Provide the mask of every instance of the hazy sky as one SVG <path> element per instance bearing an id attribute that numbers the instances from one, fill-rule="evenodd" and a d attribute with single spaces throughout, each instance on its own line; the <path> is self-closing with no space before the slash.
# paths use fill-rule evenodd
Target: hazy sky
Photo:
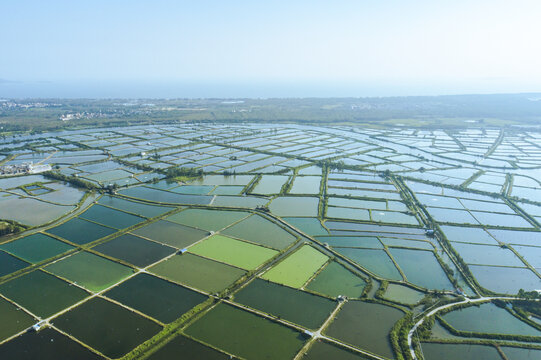
<path id="1" fill-rule="evenodd" d="M 3 0 L 0 10 L 0 79 L 17 81 L 153 81 L 310 83 L 315 82 L 361 84 L 429 84 L 440 87 L 445 94 L 447 85 L 466 92 L 541 91 L 541 0 L 335 0 L 199 1 L 134 0 L 126 1 L 54 1 Z"/>

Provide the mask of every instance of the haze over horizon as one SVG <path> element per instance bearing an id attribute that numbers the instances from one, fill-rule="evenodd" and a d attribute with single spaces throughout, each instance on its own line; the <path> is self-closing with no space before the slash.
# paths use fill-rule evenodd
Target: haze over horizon
<path id="1" fill-rule="evenodd" d="M 334 1 L 331 9 L 326 1 L 276 1 L 264 3 L 235 0 L 230 2 L 206 1 L 196 2 L 152 1 L 79 2 L 57 1 L 43 2 L 25 0 L 6 2 L 0 15 L 0 31 L 4 34 L 0 64 L 0 97 L 286 97 L 443 95 L 447 94 L 541 92 L 541 46 L 536 36 L 541 33 L 541 3 L 534 0 L 501 1 L 436 1 L 417 0 L 406 2 L 387 0 L 376 3 L 348 0 Z"/>

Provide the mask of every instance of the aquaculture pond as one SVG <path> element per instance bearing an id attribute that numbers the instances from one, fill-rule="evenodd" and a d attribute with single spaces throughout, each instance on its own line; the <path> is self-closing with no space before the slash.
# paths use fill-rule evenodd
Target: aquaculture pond
<path id="1" fill-rule="evenodd" d="M 97 292 L 107 288 L 133 273 L 133 269 L 120 264 L 88 252 L 80 252 L 53 263 L 45 267 L 45 270 L 56 275 L 74 282 L 93 292 Z"/>
<path id="2" fill-rule="evenodd" d="M 242 239 L 280 250 L 287 247 L 297 239 L 297 238 L 276 224 L 257 215 L 253 215 L 222 231 L 223 234 Z"/>
<path id="3" fill-rule="evenodd" d="M 150 268 L 150 271 L 158 275 L 179 283 L 202 290 L 209 293 L 213 293 L 218 292 L 226 288 L 245 274 L 244 270 L 238 268 L 190 254 L 185 254 L 172 257 Z"/>
<path id="4" fill-rule="evenodd" d="M 338 360 L 357 360 L 370 359 L 363 356 L 359 353 L 349 350 L 344 349 L 335 345 L 330 344 L 324 341 L 317 340 L 302 357 L 301 359 L 306 360 L 331 360 L 329 359 Z"/>
<path id="5" fill-rule="evenodd" d="M 200 209 L 187 209 L 176 214 L 167 217 L 167 220 L 180 224 L 186 225 L 209 231 L 217 231 L 222 229 L 250 215 L 251 214 L 246 212 L 218 210 Z"/>
<path id="6" fill-rule="evenodd" d="M 164 323 L 170 323 L 198 304 L 206 300 L 206 296 L 194 291 L 148 274 L 140 274 L 131 278 L 108 291 L 104 295 L 123 304 L 128 306 L 152 317 Z"/>
<path id="7" fill-rule="evenodd" d="M 514 334 L 532 336 L 541 336 L 541 331 L 523 322 L 509 313 L 508 311 L 497 306 L 491 303 L 486 303 L 479 306 L 473 306 L 453 311 L 443 315 L 443 319 L 456 329 L 462 331 L 482 333 L 505 334 Z"/>
<path id="8" fill-rule="evenodd" d="M 404 273 L 408 281 L 416 285 L 429 289 L 440 289 L 453 290 L 454 288 L 435 256 L 433 252 L 429 251 L 395 248 L 390 248 L 389 251 Z M 422 263 L 422 267 L 418 265 Z"/>
<path id="9" fill-rule="evenodd" d="M 1 341 L 22 331 L 28 328 L 33 325 L 37 321 L 30 315 L 22 310 L 18 309 L 17 307 L 6 300 L 0 297 L 0 319 L 2 319 L 2 326 L 0 326 L 0 341 Z"/>
<path id="10" fill-rule="evenodd" d="M 267 195 L 276 194 L 280 193 L 282 187 L 288 180 L 290 176 L 272 175 L 263 175 L 259 181 L 252 191 L 252 193 L 257 194 Z"/>
<path id="11" fill-rule="evenodd" d="M 541 289 L 541 279 L 530 270 L 526 268 L 503 267 L 489 266 L 469 265 L 469 268 L 481 286 L 496 293 L 509 294 L 516 294 L 520 289 L 529 290 Z"/>
<path id="12" fill-rule="evenodd" d="M 256 278 L 255 280 L 235 294 L 233 301 L 267 313 L 309 328 L 316 329 L 320 327 L 337 305 L 336 301 L 284 286 Z"/>
<path id="13" fill-rule="evenodd" d="M 273 360 L 292 359 L 304 344 L 304 337 L 297 331 L 254 314 L 223 303 L 217 306 L 185 330 L 186 334 L 212 345 L 220 348 L 232 354 L 240 356 L 248 360 L 255 360 L 264 359 Z"/>
<path id="14" fill-rule="evenodd" d="M 73 243 L 81 245 L 86 244 L 107 236 L 117 231 L 117 230 L 78 218 L 73 218 L 58 226 L 46 230 L 47 233 L 55 235 L 65 239 Z"/>
<path id="15" fill-rule="evenodd" d="M 103 254 L 119 259 L 140 267 L 145 267 L 156 262 L 165 257 L 172 254 L 177 251 L 176 249 L 156 242 L 146 240 L 140 237 L 128 233 L 107 242 L 97 245 L 92 249 Z"/>
<path id="16" fill-rule="evenodd" d="M 66 252 L 74 248 L 74 247 L 63 242 L 41 233 L 36 233 L 2 245 L 0 245 L 0 249 L 31 263 L 38 263 L 44 260 Z"/>
<path id="17" fill-rule="evenodd" d="M 234 239 L 221 235 L 214 235 L 189 248 L 189 252 L 198 255 L 232 265 L 247 270 L 253 270 L 259 267 L 271 258 L 279 253 L 275 250 L 271 249 L 246 242 Z"/>
<path id="18" fill-rule="evenodd" d="M 297 217 L 295 216 L 308 217 L 316 217 L 318 214 L 319 198 L 315 197 L 297 197 L 285 196 L 274 199 L 269 206 L 270 211 L 274 214 L 280 216 Z"/>
<path id="19" fill-rule="evenodd" d="M 327 335 L 344 341 L 350 344 L 358 346 L 375 354 L 390 358 L 394 358 L 394 353 L 388 335 L 395 323 L 404 316 L 403 312 L 395 308 L 387 306 L 381 304 L 358 301 L 348 301 L 342 308 L 334 320 L 325 331 Z M 365 326 L 358 326 L 361 324 Z"/>
<path id="20" fill-rule="evenodd" d="M 297 229 L 311 236 L 315 236 L 328 235 L 328 231 L 323 227 L 319 219 L 314 217 L 284 217 L 283 220 L 284 220 Z"/>
<path id="21" fill-rule="evenodd" d="M 105 195 L 99 199 L 98 203 L 104 205 L 121 210 L 142 216 L 151 218 L 152 217 L 158 216 L 173 209 L 172 207 L 160 206 L 151 205 L 134 201 L 130 201 L 116 197 Z"/>
<path id="22" fill-rule="evenodd" d="M 384 250 L 350 248 L 349 248 L 335 248 L 336 251 L 345 256 L 369 271 L 380 277 L 393 280 L 402 280 L 402 277 L 392 261 Z"/>
<path id="23" fill-rule="evenodd" d="M 179 335 L 158 350 L 149 357 L 148 360 L 168 360 L 176 358 L 181 354 L 183 358 L 188 359 L 221 360 L 229 360 L 230 356 L 224 353 L 202 344 L 192 339 L 182 335 Z"/>
<path id="24" fill-rule="evenodd" d="M 409 287 L 397 284 L 389 283 L 383 297 L 386 299 L 397 302 L 405 304 L 415 304 L 419 302 L 425 295 L 425 294 L 419 291 L 413 289 Z"/>
<path id="25" fill-rule="evenodd" d="M 324 237 L 315 237 L 320 241 L 327 244 L 332 247 L 356 247 L 361 248 L 380 249 L 384 249 L 382 244 L 377 237 L 371 236 L 326 236 Z"/>
<path id="26" fill-rule="evenodd" d="M 16 278 L 0 285 L 0 293 L 23 307 L 34 314 L 42 318 L 46 318 L 82 300 L 91 294 L 78 287 L 68 283 L 54 276 L 38 270 L 32 272 Z"/>
<path id="27" fill-rule="evenodd" d="M 477 360 L 481 359 L 486 360 L 503 360 L 494 346 L 464 344 L 452 344 L 430 343 L 422 343 L 422 348 L 424 356 L 426 360 L 454 359 L 469 360 Z"/>
<path id="28" fill-rule="evenodd" d="M 30 265 L 30 264 L 0 250 L 0 277 L 4 276 L 25 268 Z"/>
<path id="29" fill-rule="evenodd" d="M 85 360 L 99 360 L 104 358 L 57 331 L 51 328 L 46 328 L 36 332 L 27 332 L 4 344 L 0 345 L 0 358 L 5 359 L 32 360 L 36 359 L 45 360 L 70 359 Z"/>
<path id="30" fill-rule="evenodd" d="M 132 231 L 132 233 L 155 241 L 181 249 L 186 247 L 208 236 L 210 234 L 206 231 L 164 220 L 159 220 Z"/>
<path id="31" fill-rule="evenodd" d="M 328 260 L 328 257 L 314 248 L 308 245 L 304 245 L 299 249 L 265 273 L 262 276 L 262 278 L 285 285 L 298 288 L 302 287 Z"/>
<path id="32" fill-rule="evenodd" d="M 306 289 L 320 293 L 328 296 L 335 297 L 340 295 L 344 295 L 350 298 L 360 298 L 367 283 L 360 277 L 348 270 L 343 266 L 334 261 L 329 263 L 317 274 L 315 278 L 310 281 L 306 287 Z"/>
<path id="33" fill-rule="evenodd" d="M 196 195 L 180 194 L 168 191 L 150 188 L 145 186 L 136 186 L 124 190 L 120 190 L 118 194 L 137 199 L 141 199 L 159 203 L 178 204 L 193 204 L 208 205 L 212 199 L 212 196 L 204 195 Z"/>
<path id="34" fill-rule="evenodd" d="M 61 330 L 73 335 L 74 337 L 96 349 L 108 357 L 115 358 L 121 357 L 141 343 L 152 337 L 161 330 L 161 326 L 133 312 L 99 297 L 95 297 L 70 311 L 54 319 L 52 323 Z"/>
<path id="35" fill-rule="evenodd" d="M 98 205 L 94 205 L 87 210 L 83 213 L 79 215 L 79 217 L 88 220 L 104 225 L 114 228 L 121 229 L 129 227 L 137 224 L 146 220 L 144 218 L 121 211 L 112 209 L 104 206 Z"/>
<path id="36" fill-rule="evenodd" d="M 541 349 L 532 349 L 512 347 L 505 346 L 501 346 L 500 348 L 506 356 L 508 360 L 535 360 L 541 358 Z"/>

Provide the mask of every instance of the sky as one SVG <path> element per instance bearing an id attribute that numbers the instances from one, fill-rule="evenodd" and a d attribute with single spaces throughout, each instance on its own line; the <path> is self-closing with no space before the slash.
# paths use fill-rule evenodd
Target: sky
<path id="1" fill-rule="evenodd" d="M 58 1 L 3 0 L 0 13 L 0 96 L 8 96 L 13 89 L 47 88 L 53 93 L 53 85 L 68 84 L 73 87 L 101 88 L 103 84 L 148 85 L 149 89 L 167 88 L 171 84 L 185 84 L 184 92 L 213 96 L 212 86 L 222 92 L 245 93 L 257 96 L 266 89 L 276 96 L 293 92 L 299 96 L 315 93 L 332 96 L 333 90 L 343 96 L 420 95 L 462 93 L 541 92 L 541 0 L 332 0 L 276 0 L 260 1 L 224 0 L 172 1 L 163 0 L 143 1 L 102 0 Z"/>

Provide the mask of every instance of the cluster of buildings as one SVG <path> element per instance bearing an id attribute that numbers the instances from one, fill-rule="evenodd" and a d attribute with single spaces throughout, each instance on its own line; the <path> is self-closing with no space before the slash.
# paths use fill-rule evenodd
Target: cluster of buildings
<path id="1" fill-rule="evenodd" d="M 15 164 L 0 166 L 0 176 L 5 175 L 31 174 L 36 174 L 51 170 L 52 168 L 50 164 L 34 164 L 31 162 L 29 163 Z"/>

